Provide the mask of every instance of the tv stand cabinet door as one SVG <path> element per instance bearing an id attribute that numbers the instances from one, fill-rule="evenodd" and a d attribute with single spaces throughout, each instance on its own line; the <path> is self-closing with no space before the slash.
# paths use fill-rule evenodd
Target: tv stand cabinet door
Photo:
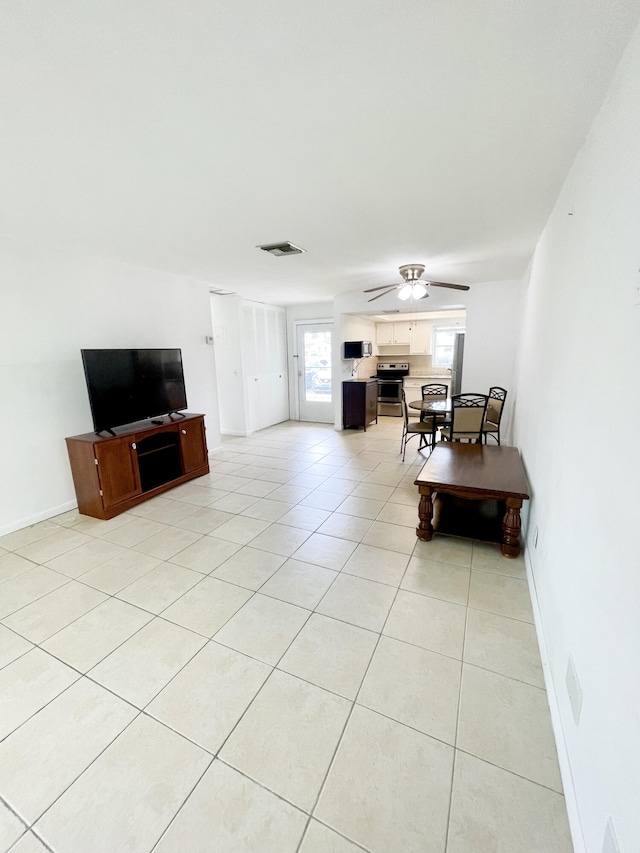
<path id="1" fill-rule="evenodd" d="M 187 474 L 207 465 L 208 461 L 206 439 L 204 422 L 204 418 L 198 418 L 189 421 L 180 426 L 180 444 L 182 460 L 183 473 Z"/>
<path id="2" fill-rule="evenodd" d="M 141 489 L 135 444 L 128 436 L 107 441 L 95 446 L 95 450 L 103 505 L 106 509 L 141 493 Z"/>

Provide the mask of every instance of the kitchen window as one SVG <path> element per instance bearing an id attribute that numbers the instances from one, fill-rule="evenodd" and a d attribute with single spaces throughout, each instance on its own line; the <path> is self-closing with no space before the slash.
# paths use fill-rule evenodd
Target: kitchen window
<path id="1" fill-rule="evenodd" d="M 459 326 L 453 327 L 434 327 L 432 343 L 432 367 L 441 367 L 448 368 L 452 367 L 455 337 L 457 333 L 464 332 L 464 328 Z"/>

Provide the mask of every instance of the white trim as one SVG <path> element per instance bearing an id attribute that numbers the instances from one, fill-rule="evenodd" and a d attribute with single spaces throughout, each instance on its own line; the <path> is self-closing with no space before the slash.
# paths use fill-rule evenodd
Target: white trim
<path id="1" fill-rule="evenodd" d="M 570 830 L 575 853 L 587 853 L 579 811 L 578 801 L 573 780 L 572 770 L 559 708 L 558 695 L 553 679 L 544 633 L 542 617 L 538 600 L 533 569 L 526 549 L 524 556 L 537 636 L 543 671 L 551 720 L 556 746 Z"/>

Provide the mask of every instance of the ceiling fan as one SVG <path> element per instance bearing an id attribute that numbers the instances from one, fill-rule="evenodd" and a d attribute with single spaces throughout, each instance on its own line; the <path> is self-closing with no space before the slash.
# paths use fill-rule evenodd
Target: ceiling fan
<path id="1" fill-rule="evenodd" d="M 426 268 L 421 264 L 407 264 L 399 267 L 399 271 L 405 283 L 390 285 L 386 285 L 365 290 L 365 294 L 381 290 L 385 291 L 367 300 L 371 302 L 397 289 L 399 290 L 398 297 L 403 300 L 424 298 L 428 296 L 427 287 L 433 286 L 466 291 L 470 290 L 469 286 L 420 279 Z"/>

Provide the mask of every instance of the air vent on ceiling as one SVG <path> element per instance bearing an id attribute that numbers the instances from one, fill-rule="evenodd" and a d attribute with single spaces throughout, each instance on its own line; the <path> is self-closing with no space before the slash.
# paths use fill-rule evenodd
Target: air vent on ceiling
<path id="1" fill-rule="evenodd" d="M 307 250 L 303 249 L 287 241 L 282 243 L 266 244 L 257 247 L 275 256 L 282 256 L 303 253 Z"/>
<path id="2" fill-rule="evenodd" d="M 217 288 L 210 288 L 210 293 L 216 295 L 235 295 L 235 293 L 236 292 L 225 289 Z"/>

